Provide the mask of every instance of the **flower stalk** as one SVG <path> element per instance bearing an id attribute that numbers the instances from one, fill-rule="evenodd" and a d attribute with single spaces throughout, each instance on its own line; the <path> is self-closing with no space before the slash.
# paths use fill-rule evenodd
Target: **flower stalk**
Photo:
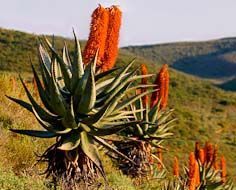
<path id="1" fill-rule="evenodd" d="M 97 59 L 98 59 L 97 66 L 99 66 L 103 63 L 101 61 L 104 56 L 105 46 L 107 34 L 109 18 L 109 11 L 105 8 L 100 5 L 99 6 L 99 7 L 95 9 L 92 15 L 92 18 L 90 26 L 90 32 L 89 37 L 87 43 L 83 52 L 83 60 L 86 65 L 90 63 L 90 62 L 94 57 L 98 49 L 98 51 L 99 51 Z"/>
<path id="2" fill-rule="evenodd" d="M 104 71 L 110 70 L 110 69 L 114 67 L 118 53 L 119 34 L 121 25 L 121 20 L 122 14 L 120 9 L 116 6 L 112 6 L 112 7 L 105 9 L 108 11 L 109 17 L 109 22 L 107 30 L 106 40 L 105 44 L 104 55 L 102 61 L 101 70 Z"/>
<path id="3" fill-rule="evenodd" d="M 154 83 L 157 85 L 154 89 L 158 89 L 158 91 L 152 93 L 151 100 L 151 107 L 155 106 L 158 102 L 159 100 L 161 101 L 160 106 L 161 109 L 165 109 L 167 105 L 168 101 L 169 83 L 169 78 L 168 65 L 166 64 L 164 64 L 161 69 L 160 71 L 157 75 L 156 79 Z"/>

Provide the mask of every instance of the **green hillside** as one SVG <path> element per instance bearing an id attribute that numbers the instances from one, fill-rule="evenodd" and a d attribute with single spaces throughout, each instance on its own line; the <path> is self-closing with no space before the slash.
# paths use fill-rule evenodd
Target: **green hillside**
<path id="1" fill-rule="evenodd" d="M 236 38 L 224 38 L 226 39 L 215 40 L 203 42 L 184 42 L 165 44 L 155 45 L 135 46 L 131 46 L 123 48 L 137 55 L 142 56 L 149 60 L 156 62 L 163 63 L 167 63 L 177 70 L 197 76 L 210 79 L 220 79 L 224 80 L 226 78 L 231 77 L 236 75 Z"/>
<path id="2" fill-rule="evenodd" d="M 174 69 L 170 69 L 170 86 L 169 107 L 175 108 L 175 115 L 178 119 L 176 127 L 174 130 L 175 136 L 165 144 L 170 150 L 164 154 L 164 162 L 169 169 L 174 156 L 178 155 L 181 161 L 181 166 L 187 162 L 188 152 L 192 151 L 196 140 L 202 143 L 208 140 L 219 145 L 219 154 L 224 154 L 227 160 L 228 169 L 229 175 L 235 178 L 236 174 L 236 159 L 236 94 L 224 91 L 212 85 L 211 83 L 178 71 Z M 37 36 L 21 32 L 0 29 L 0 129 L 0 184 L 5 182 L 13 184 L 17 181 L 24 181 L 29 190 L 31 186 L 31 179 L 36 180 L 35 189 L 41 184 L 41 177 L 37 177 L 42 165 L 32 169 L 35 159 L 34 152 L 40 153 L 47 146 L 49 142 L 42 140 L 11 134 L 7 129 L 12 127 L 23 128 L 37 128 L 38 124 L 29 113 L 23 110 L 16 105 L 10 102 L 3 96 L 6 94 L 22 98 L 26 98 L 21 87 L 15 71 L 25 72 L 23 76 L 25 80 L 31 81 L 32 77 L 30 73 L 29 61 L 29 57 L 32 57 L 34 62 L 37 63 Z M 109 163 L 105 165 L 108 172 L 108 178 L 111 183 L 121 187 L 121 189 L 129 189 L 128 184 L 131 183 L 130 179 L 123 176 L 118 177 L 114 177 L 118 172 L 111 168 Z M 155 64 L 155 59 L 150 60 L 142 58 L 143 54 L 141 52 L 136 62 L 136 67 L 141 63 L 146 63 L 151 73 L 157 72 L 161 64 Z M 126 48 L 121 50 L 116 66 L 125 65 L 134 57 L 135 52 L 130 53 Z M 70 40 L 60 37 L 56 37 L 56 46 L 61 49 L 64 39 L 70 48 L 72 44 Z M 14 75 L 17 79 L 15 89 L 12 88 L 12 83 L 11 79 Z M 122 188 L 121 181 L 117 182 L 118 178 L 123 180 L 127 185 Z M 144 186 L 138 186 L 137 189 L 148 189 Z M 213 45 L 205 49 L 213 51 Z M 162 51 L 164 58 L 168 48 Z M 176 60 L 173 53 L 170 59 Z M 187 53 L 187 48 L 182 51 Z M 165 62 L 159 60 L 156 62 Z M 5 177 L 9 175 L 11 178 Z"/>
<path id="3" fill-rule="evenodd" d="M 0 70 L 4 71 L 21 72 L 27 72 L 31 71 L 29 65 L 29 61 L 31 57 L 34 64 L 38 65 L 37 50 L 37 45 L 41 37 L 43 36 L 31 34 L 19 31 L 12 30 L 8 30 L 0 28 Z M 56 36 L 54 37 L 56 49 L 61 49 L 65 42 L 68 46 L 68 49 L 72 49 L 73 41 L 67 38 Z M 126 63 L 136 56 L 129 52 L 125 50 L 121 50 L 120 55 L 117 61 L 121 63 Z M 137 62 L 144 62 L 144 60 L 141 56 L 137 60 Z M 84 41 L 79 41 L 83 47 L 85 43 Z M 52 36 L 46 36 L 51 40 Z"/>
<path id="4" fill-rule="evenodd" d="M 30 57 L 34 63 L 37 63 L 37 46 L 38 42 L 42 36 L 39 36 L 22 32 L 18 31 L 2 29 L 0 28 L 0 70 L 15 71 L 19 72 L 26 71 L 30 71 L 29 64 L 29 63 Z M 55 37 L 55 43 L 58 47 L 62 47 L 65 41 L 67 43 L 69 48 L 70 48 L 72 44 L 71 41 L 65 38 L 61 37 Z"/>

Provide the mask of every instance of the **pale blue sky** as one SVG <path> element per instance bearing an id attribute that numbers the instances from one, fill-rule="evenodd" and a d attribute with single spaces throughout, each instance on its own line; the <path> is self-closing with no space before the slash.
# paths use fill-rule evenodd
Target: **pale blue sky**
<path id="1" fill-rule="evenodd" d="M 90 19 L 90 15 L 94 9 L 99 3 L 106 6 L 114 4 L 120 5 L 123 12 L 123 23 L 121 31 L 120 45 L 148 44 L 179 41 L 192 41 L 212 39 L 216 38 L 236 36 L 236 0 L 0 0 L 0 27 L 15 29 L 36 33 L 53 34 L 72 37 L 71 27 L 75 28 L 80 39 L 86 39 L 88 35 Z"/>

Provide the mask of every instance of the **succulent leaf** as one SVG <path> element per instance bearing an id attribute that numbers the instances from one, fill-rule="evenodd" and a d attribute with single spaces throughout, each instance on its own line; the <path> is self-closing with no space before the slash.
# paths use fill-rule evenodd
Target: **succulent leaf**
<path id="1" fill-rule="evenodd" d="M 99 73 L 95 76 L 95 80 L 97 81 L 104 78 L 105 77 L 120 69 L 121 68 L 113 68 L 109 70 L 104 72 Z"/>
<path id="2" fill-rule="evenodd" d="M 136 59 L 132 60 L 121 72 L 117 75 L 118 76 L 114 78 L 111 84 L 104 89 L 104 93 L 109 93 L 111 91 L 121 82 L 122 78 L 124 75 L 133 64 L 135 60 Z"/>
<path id="3" fill-rule="evenodd" d="M 96 92 L 95 81 L 94 74 L 92 66 L 94 65 L 90 64 L 88 71 L 89 72 L 88 79 L 87 79 L 84 91 L 84 96 L 82 96 L 77 109 L 79 113 L 80 113 L 84 114 L 89 112 L 94 107 L 96 100 Z"/>
<path id="4" fill-rule="evenodd" d="M 44 67 L 45 74 L 47 77 L 47 79 L 50 75 L 51 65 L 51 59 L 49 55 L 46 50 L 45 50 L 41 44 L 39 46 L 39 53 L 41 60 L 43 64 L 43 69 Z"/>
<path id="5" fill-rule="evenodd" d="M 82 55 L 80 45 L 74 30 L 73 31 L 75 47 L 73 60 L 72 65 L 72 79 L 73 89 L 75 89 L 76 88 L 77 80 L 82 78 L 83 74 L 84 76 L 84 71 Z"/>
<path id="6" fill-rule="evenodd" d="M 117 150 L 117 149 L 106 142 L 106 141 L 99 137 L 95 136 L 94 137 L 94 138 L 97 142 L 101 144 L 108 149 L 115 152 L 115 153 L 124 158 L 128 160 L 132 163 L 136 165 L 136 163 L 125 155 Z"/>
<path id="7" fill-rule="evenodd" d="M 70 151 L 73 150 L 79 146 L 80 144 L 81 139 L 80 138 L 80 133 L 76 132 L 78 131 L 74 131 L 72 132 L 65 137 L 63 138 L 62 145 L 58 147 L 58 149 L 66 151 Z"/>
<path id="8" fill-rule="evenodd" d="M 13 129 L 9 129 L 13 132 L 24 135 L 36 137 L 41 138 L 52 138 L 57 136 L 56 134 L 48 131 L 44 131 L 32 130 L 23 130 Z"/>
<path id="9" fill-rule="evenodd" d="M 23 81 L 21 77 L 20 76 L 21 83 L 22 83 L 28 98 L 30 101 L 32 105 L 33 111 L 34 109 L 36 113 L 44 120 L 48 122 L 55 122 L 55 123 L 57 122 L 59 118 L 58 116 L 48 112 L 44 110 L 41 106 L 37 104 L 33 97 L 31 95 Z"/>
<path id="10" fill-rule="evenodd" d="M 31 112 L 33 112 L 31 104 L 28 103 L 22 100 L 11 97 L 6 95 L 7 98 L 14 102 L 18 104 L 27 110 Z"/>
<path id="11" fill-rule="evenodd" d="M 84 152 L 96 165 L 100 171 L 101 173 L 104 177 L 105 179 L 105 175 L 103 167 L 99 156 L 98 151 L 96 147 L 93 139 L 85 132 L 81 132 L 80 134 L 81 142 L 81 147 Z"/>
<path id="12" fill-rule="evenodd" d="M 36 83 L 40 98 L 42 102 L 46 109 L 48 109 L 50 112 L 55 113 L 51 104 L 50 103 L 49 98 L 43 87 L 38 75 L 35 69 L 31 63 L 32 70 L 34 75 L 34 80 L 35 78 Z"/>
<path id="13" fill-rule="evenodd" d="M 65 84 L 68 90 L 71 92 L 71 80 L 72 76 L 70 75 L 72 75 L 70 71 L 69 70 L 68 66 L 64 63 L 63 59 L 60 57 L 52 46 L 51 44 L 45 36 L 45 41 L 47 45 L 51 51 L 53 55 L 54 57 L 55 55 L 55 57 L 59 63 L 61 69 Z"/>

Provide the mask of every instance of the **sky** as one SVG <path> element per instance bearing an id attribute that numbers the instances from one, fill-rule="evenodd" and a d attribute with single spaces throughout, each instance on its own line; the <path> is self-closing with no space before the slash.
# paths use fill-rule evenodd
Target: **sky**
<path id="1" fill-rule="evenodd" d="M 87 39 L 89 32 L 90 17 L 94 9 L 100 4 L 106 6 L 115 5 L 119 5 L 123 13 L 122 24 L 120 39 L 120 46 L 164 43 L 180 41 L 199 41 L 236 36 L 236 0 L 6 0 L 0 0 L 1 4 L 0 9 L 0 27 L 19 30 L 39 34 L 54 34 L 68 37 L 72 37 L 72 27 L 74 27 L 80 39 Z"/>

